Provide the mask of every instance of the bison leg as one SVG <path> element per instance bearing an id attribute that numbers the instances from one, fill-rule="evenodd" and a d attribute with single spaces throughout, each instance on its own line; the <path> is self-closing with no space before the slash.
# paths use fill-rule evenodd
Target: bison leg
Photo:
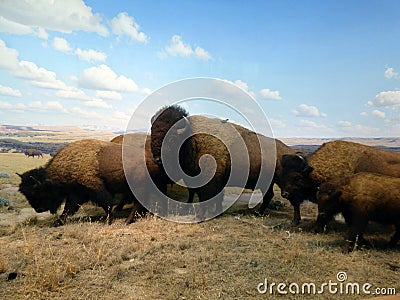
<path id="1" fill-rule="evenodd" d="M 256 214 L 259 215 L 264 215 L 265 211 L 270 203 L 274 195 L 273 188 L 273 182 L 269 187 L 266 193 L 265 194 L 263 190 L 264 197 L 263 195 L 263 201 L 258 211 L 256 211 Z"/>
<path id="2" fill-rule="evenodd" d="M 349 230 L 348 238 L 346 242 L 347 242 L 344 250 L 348 252 L 350 252 L 362 245 L 366 245 L 369 246 L 369 243 L 363 237 L 363 233 L 368 223 L 367 219 L 362 218 L 360 218 L 356 220 L 353 219 L 351 223 L 352 224 Z"/>
<path id="3" fill-rule="evenodd" d="M 99 206 L 103 208 L 106 214 L 106 222 L 110 225 L 112 221 L 112 216 L 111 211 L 112 213 L 112 207 L 113 197 L 111 193 L 104 187 L 96 194 L 96 201 Z"/>
<path id="4" fill-rule="evenodd" d="M 132 223 L 136 220 L 138 216 L 142 215 L 146 210 L 145 209 L 139 202 L 140 201 L 135 200 L 134 203 L 134 205 L 132 209 L 130 214 L 125 221 L 126 225 L 128 225 Z"/>
<path id="5" fill-rule="evenodd" d="M 121 200 L 119 202 L 114 209 L 114 210 L 118 211 L 122 211 L 123 208 L 125 204 L 129 203 L 130 198 L 128 197 L 123 196 Z"/>
<path id="6" fill-rule="evenodd" d="M 397 244 L 400 239 L 400 223 L 397 223 L 395 226 L 396 230 L 390 241 L 387 246 L 391 248 L 395 248 Z"/>
<path id="7" fill-rule="evenodd" d="M 112 221 L 112 205 L 106 205 L 102 206 L 102 207 L 106 214 L 106 221 L 108 225 L 111 225 Z"/>
<path id="8" fill-rule="evenodd" d="M 188 190 L 189 194 L 187 203 L 193 203 L 194 199 L 195 192 L 194 189 L 188 188 Z"/>
<path id="9" fill-rule="evenodd" d="M 298 225 L 300 223 L 301 219 L 300 207 L 300 203 L 297 201 L 290 201 L 293 206 L 294 210 L 294 215 L 292 223 L 295 225 Z"/>
<path id="10" fill-rule="evenodd" d="M 64 225 L 68 216 L 70 216 L 74 215 L 79 208 L 80 207 L 79 202 L 79 196 L 78 196 L 74 194 L 71 194 L 67 196 L 67 197 L 63 212 L 62 213 L 59 218 L 52 223 L 51 227 L 56 227 Z"/>

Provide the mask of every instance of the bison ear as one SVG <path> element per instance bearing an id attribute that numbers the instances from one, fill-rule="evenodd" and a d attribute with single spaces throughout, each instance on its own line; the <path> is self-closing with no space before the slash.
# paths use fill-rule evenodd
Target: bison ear
<path id="1" fill-rule="evenodd" d="M 307 166 L 304 167 L 302 171 L 302 174 L 307 175 L 309 174 L 314 170 L 313 167 L 307 165 Z"/>
<path id="2" fill-rule="evenodd" d="M 284 165 L 285 165 L 289 158 L 289 157 L 293 156 L 289 154 L 284 154 L 283 156 L 282 154 L 281 160 L 281 164 Z"/>

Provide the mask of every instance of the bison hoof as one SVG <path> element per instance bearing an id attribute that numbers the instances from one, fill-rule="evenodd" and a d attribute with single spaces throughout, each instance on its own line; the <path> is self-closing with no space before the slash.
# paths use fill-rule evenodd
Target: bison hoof
<path id="1" fill-rule="evenodd" d="M 268 212 L 264 211 L 260 212 L 262 211 L 254 211 L 254 215 L 260 217 L 264 217 L 269 215 Z"/>
<path id="2" fill-rule="evenodd" d="M 300 219 L 293 219 L 292 221 L 292 225 L 295 225 L 296 226 L 300 224 Z"/>
<path id="3" fill-rule="evenodd" d="M 58 227 L 64 225 L 63 221 L 59 219 L 55 220 L 51 225 L 51 227 Z"/>

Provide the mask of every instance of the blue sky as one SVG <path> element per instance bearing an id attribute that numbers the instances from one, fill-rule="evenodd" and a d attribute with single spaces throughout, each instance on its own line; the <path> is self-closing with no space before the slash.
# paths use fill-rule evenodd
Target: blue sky
<path id="1" fill-rule="evenodd" d="M 16 1 L 2 0 L 0 4 L 0 123 L 22 125 L 72 125 L 108 129 L 125 129 L 134 110 L 150 93 L 171 82 L 191 77 L 211 77 L 229 81 L 248 91 L 259 103 L 269 120 L 276 137 L 395 137 L 400 135 L 400 36 L 400 1 L 119 1 L 62 1 L 58 0 Z M 209 106 L 209 100 L 201 104 L 187 104 L 190 114 L 209 113 L 223 118 L 232 114 L 228 111 Z M 160 107 L 154 105 L 154 112 Z"/>

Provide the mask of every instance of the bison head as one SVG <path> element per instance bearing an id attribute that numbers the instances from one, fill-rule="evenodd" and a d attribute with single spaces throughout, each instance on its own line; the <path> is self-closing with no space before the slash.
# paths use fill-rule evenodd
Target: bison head
<path id="1" fill-rule="evenodd" d="M 316 224 L 317 226 L 316 230 L 319 232 L 323 231 L 328 222 L 338 213 L 340 212 L 340 197 L 342 193 L 337 187 L 337 185 L 333 183 L 328 182 L 321 185 L 317 194 L 318 210 L 318 215 Z"/>
<path id="2" fill-rule="evenodd" d="M 159 165 L 162 165 L 161 156 L 161 147 L 166 147 L 167 151 L 169 152 L 173 150 L 174 146 L 179 145 L 182 139 L 181 135 L 185 132 L 190 129 L 190 124 L 188 120 L 187 121 L 188 112 L 184 109 L 177 105 L 173 105 L 161 109 L 152 117 L 151 136 L 151 149 L 153 156 L 154 161 Z M 178 127 L 173 125 L 178 122 L 184 118 L 184 122 L 180 122 Z M 168 132 L 168 140 L 164 140 L 167 134 Z"/>
<path id="3" fill-rule="evenodd" d="M 308 165 L 306 158 L 299 154 L 291 154 L 289 155 L 283 155 L 281 161 L 282 170 L 280 176 L 279 180 L 281 189 L 281 193 L 283 197 L 288 199 L 292 202 L 296 202 L 300 203 L 307 199 L 311 200 L 315 200 L 316 187 L 314 185 L 312 180 L 308 175 L 313 171 L 312 167 Z"/>
<path id="4" fill-rule="evenodd" d="M 25 196 L 31 206 L 39 213 L 44 212 L 48 210 L 53 214 L 55 214 L 63 201 L 63 197 L 58 194 L 57 190 L 53 184 L 46 178 L 46 173 L 44 168 L 34 169 L 26 172 L 21 175 L 17 173 L 21 178 L 21 182 L 19 187 L 19 191 Z"/>

